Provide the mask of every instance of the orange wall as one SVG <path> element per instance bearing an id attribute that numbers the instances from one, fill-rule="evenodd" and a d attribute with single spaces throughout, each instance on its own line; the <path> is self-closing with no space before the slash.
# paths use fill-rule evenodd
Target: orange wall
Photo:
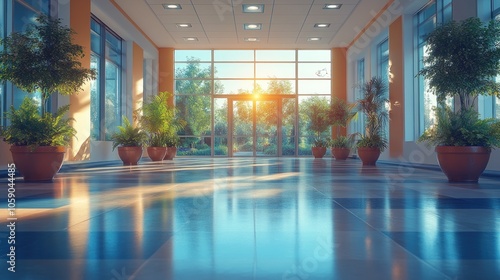
<path id="1" fill-rule="evenodd" d="M 158 88 L 160 92 L 167 91 L 174 94 L 174 48 L 159 48 L 159 86 Z M 173 98 L 170 102 L 170 105 L 173 105 Z"/>
<path id="2" fill-rule="evenodd" d="M 390 121 L 390 145 L 389 149 L 390 157 L 395 158 L 399 157 L 403 154 L 404 134 L 405 129 L 404 124 L 404 65 L 403 42 L 403 28 L 402 17 L 398 17 L 389 27 L 389 82 L 389 97 L 391 102 Z"/>
<path id="3" fill-rule="evenodd" d="M 73 139 L 68 152 L 68 160 L 85 160 L 90 158 L 90 82 L 82 86 L 83 90 L 76 94 L 70 96 L 70 117 L 75 118 L 74 126 L 77 131 L 77 137 Z M 82 67 L 90 67 L 90 30 L 91 0 L 80 0 L 78 1 L 70 1 L 70 26 L 76 33 L 73 37 L 73 42 L 80 45 L 84 48 L 84 52 L 85 56 L 81 59 Z"/>
<path id="4" fill-rule="evenodd" d="M 143 100 L 144 86 L 143 74 L 144 62 L 144 51 L 139 45 L 134 42 L 133 45 L 133 54 L 132 77 L 132 103 L 133 111 L 137 110 L 141 105 Z"/>
<path id="5" fill-rule="evenodd" d="M 332 93 L 332 97 L 336 97 L 343 100 L 347 100 L 347 48 L 333 48 L 331 53 L 332 57 L 331 75 L 332 79 L 331 81 Z M 341 128 L 341 134 L 346 136 L 346 128 Z M 336 136 L 335 132 L 337 128 L 335 126 L 332 130 L 332 137 Z"/>

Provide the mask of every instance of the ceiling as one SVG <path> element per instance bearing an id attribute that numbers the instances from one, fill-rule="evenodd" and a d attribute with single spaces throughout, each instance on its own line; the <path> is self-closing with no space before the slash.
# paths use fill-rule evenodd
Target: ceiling
<path id="1" fill-rule="evenodd" d="M 225 48 L 230 49 L 258 48 L 263 49 L 280 49 L 287 48 L 314 49 L 340 47 L 348 46 L 352 41 L 377 13 L 387 4 L 388 0 L 113 0 L 158 47 L 209 49 Z M 263 13 L 243 13 L 242 4 L 264 4 Z M 261 23 L 261 30 L 244 30 L 244 23 Z M 180 4 L 182 9 L 166 10 L 162 4 Z M 326 4 L 341 4 L 341 9 L 323 9 Z M 314 28 L 317 23 L 329 23 L 329 28 Z M 182 23 L 189 23 L 191 28 L 181 28 L 176 25 Z M 246 42 L 246 38 L 256 38 L 257 41 Z M 311 41 L 312 36 L 320 40 Z M 187 38 L 197 38 L 189 42 Z"/>

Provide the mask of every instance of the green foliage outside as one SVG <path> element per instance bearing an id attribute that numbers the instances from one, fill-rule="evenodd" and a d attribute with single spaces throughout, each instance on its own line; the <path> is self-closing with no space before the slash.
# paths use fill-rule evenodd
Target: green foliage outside
<path id="1" fill-rule="evenodd" d="M 11 105 L 10 111 L 6 112 L 6 116 L 10 121 L 10 125 L 0 129 L 0 134 L 5 142 L 11 145 L 24 146 L 30 146 L 33 150 L 38 146 L 66 146 L 76 134 L 75 130 L 71 125 L 72 119 L 63 117 L 69 111 L 69 106 L 60 107 L 55 114 L 45 112 L 42 116 L 39 112 L 39 105 L 33 99 L 25 98 L 20 106 L 17 110 Z"/>

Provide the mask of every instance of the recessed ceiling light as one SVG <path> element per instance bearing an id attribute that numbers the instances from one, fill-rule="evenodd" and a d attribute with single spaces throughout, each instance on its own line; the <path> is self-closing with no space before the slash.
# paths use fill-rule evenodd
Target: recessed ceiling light
<path id="1" fill-rule="evenodd" d="M 191 28 L 192 26 L 191 24 L 187 23 L 178 23 L 175 25 L 179 28 Z"/>
<path id="2" fill-rule="evenodd" d="M 166 9 L 182 9 L 181 5 L 179 4 L 163 4 L 163 8 Z"/>
<path id="3" fill-rule="evenodd" d="M 318 41 L 322 39 L 318 37 L 317 37 L 311 37 L 306 40 L 308 41 Z"/>
<path id="4" fill-rule="evenodd" d="M 248 42 L 257 42 L 261 40 L 258 38 L 251 37 L 243 39 Z"/>
<path id="5" fill-rule="evenodd" d="M 261 30 L 262 26 L 262 24 L 258 23 L 254 23 L 250 24 L 244 24 L 244 29 L 247 30 Z"/>
<path id="6" fill-rule="evenodd" d="M 316 28 L 327 28 L 331 25 L 328 23 L 317 23 L 313 26 Z"/>
<path id="7" fill-rule="evenodd" d="M 243 13 L 263 13 L 264 11 L 264 5 L 262 4 L 244 4 L 242 5 Z"/>
<path id="8" fill-rule="evenodd" d="M 323 8 L 324 9 L 340 9 L 342 5 L 343 4 L 325 4 Z"/>
<path id="9" fill-rule="evenodd" d="M 183 39 L 186 41 L 198 41 L 198 38 L 194 37 L 184 37 Z"/>

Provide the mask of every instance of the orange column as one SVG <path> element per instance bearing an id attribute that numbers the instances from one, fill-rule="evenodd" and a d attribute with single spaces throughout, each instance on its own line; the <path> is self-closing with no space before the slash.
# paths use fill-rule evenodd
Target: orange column
<path id="1" fill-rule="evenodd" d="M 174 48 L 160 48 L 159 51 L 159 88 L 158 86 L 160 92 L 167 91 L 174 94 Z M 173 100 L 171 100 L 171 105 L 173 104 Z"/>
<path id="2" fill-rule="evenodd" d="M 68 159 L 76 161 L 85 160 L 90 158 L 90 83 L 89 82 L 82 86 L 83 90 L 70 96 L 70 109 L 69 116 L 76 120 L 73 125 L 77 132 L 76 138 L 73 138 L 68 151 Z M 85 57 L 81 59 L 82 66 L 90 69 L 90 56 L 91 52 L 90 45 L 90 35 L 91 0 L 81 0 L 77 1 L 70 1 L 70 27 L 77 33 L 73 35 L 73 42 L 83 47 Z"/>
<path id="3" fill-rule="evenodd" d="M 347 101 L 347 48 L 333 48 L 331 54 L 332 58 L 331 59 L 332 62 L 331 67 L 331 80 L 332 98 L 336 97 L 337 98 Z M 346 135 L 346 128 L 341 128 L 341 135 Z M 335 132 L 336 128 L 333 128 L 332 133 L 332 137 L 336 136 Z"/>
<path id="4" fill-rule="evenodd" d="M 132 100 L 133 104 L 132 105 L 133 111 L 137 110 L 141 106 L 143 101 L 144 85 L 143 79 L 144 57 L 144 51 L 139 45 L 134 42 L 133 45 L 133 54 L 132 77 L 132 81 L 133 85 L 132 92 Z"/>
<path id="5" fill-rule="evenodd" d="M 389 149 L 390 157 L 395 158 L 399 157 L 403 154 L 404 134 L 405 129 L 404 126 L 404 74 L 403 37 L 403 26 L 402 17 L 398 17 L 389 27 L 389 98 L 391 103 L 390 118 L 389 124 L 390 126 L 390 145 Z"/>

